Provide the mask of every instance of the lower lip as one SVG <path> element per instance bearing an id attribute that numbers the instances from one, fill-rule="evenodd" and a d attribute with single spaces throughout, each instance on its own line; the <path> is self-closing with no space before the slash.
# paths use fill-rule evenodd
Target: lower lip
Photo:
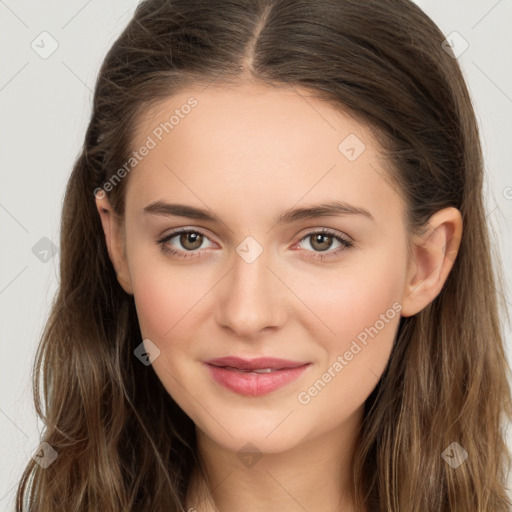
<path id="1" fill-rule="evenodd" d="M 206 364 L 215 381 L 233 392 L 247 396 L 261 396 L 272 392 L 299 378 L 306 370 L 310 363 L 296 368 L 283 369 L 267 373 L 259 373 L 243 372 L 238 370 Z"/>

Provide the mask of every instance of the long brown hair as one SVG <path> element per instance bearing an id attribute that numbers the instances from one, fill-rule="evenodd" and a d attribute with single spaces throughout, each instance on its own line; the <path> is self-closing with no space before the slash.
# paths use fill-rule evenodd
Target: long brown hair
<path id="1" fill-rule="evenodd" d="M 390 176 L 407 201 L 407 218 L 411 233 L 421 231 L 435 212 L 450 205 L 461 211 L 464 228 L 459 252 L 441 293 L 419 314 L 401 319 L 395 345 L 385 372 L 365 404 L 365 416 L 353 464 L 353 490 L 358 503 L 373 511 L 399 512 L 413 511 L 504 512 L 510 510 L 505 484 L 511 460 L 501 423 L 512 418 L 508 372 L 499 315 L 507 311 L 500 300 L 499 259 L 493 252 L 482 198 L 483 162 L 477 124 L 468 91 L 456 58 L 442 47 L 445 36 L 420 8 L 408 0 L 144 0 L 106 56 L 97 79 L 92 113 L 83 145 L 68 182 L 62 211 L 60 285 L 34 361 L 34 395 L 36 411 L 46 424 L 42 437 L 59 455 L 46 469 L 31 459 L 23 474 L 17 494 L 17 511 L 184 511 L 186 487 L 192 470 L 200 462 L 196 452 L 194 424 L 172 400 L 152 370 L 134 357 L 133 350 L 142 342 L 133 296 L 125 293 L 118 282 L 108 254 L 93 194 L 128 160 L 139 115 L 189 85 L 246 81 L 306 88 L 319 98 L 350 113 L 372 130 L 382 146 Z M 126 178 L 106 193 L 116 212 L 123 217 Z M 455 441 L 469 456 L 457 469 L 448 464 L 442 454 Z"/>

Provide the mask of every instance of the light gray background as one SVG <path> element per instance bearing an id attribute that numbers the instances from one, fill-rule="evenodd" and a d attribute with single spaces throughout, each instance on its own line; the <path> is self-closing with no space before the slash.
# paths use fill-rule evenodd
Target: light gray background
<path id="1" fill-rule="evenodd" d="M 65 184 L 83 139 L 90 112 L 93 86 L 101 63 L 108 49 L 131 17 L 138 1 L 72 0 L 0 0 L 0 39 L 2 52 L 0 82 L 1 169 L 0 216 L 2 238 L 0 268 L 0 307 L 2 311 L 0 373 L 0 510 L 13 510 L 14 489 L 22 470 L 37 446 L 41 427 L 33 409 L 30 374 L 35 351 L 57 284 L 59 256 L 48 251 L 49 241 L 58 246 L 61 205 Z M 510 290 L 512 251 L 511 221 L 512 217 L 512 30 L 512 2 L 508 0 L 417 0 L 419 4 L 447 35 L 456 30 L 463 39 L 454 39 L 456 51 L 463 48 L 464 39 L 470 46 L 458 57 L 470 88 L 481 130 L 487 172 L 486 185 L 488 217 L 504 262 L 504 278 Z M 51 49 L 51 38 L 39 35 L 46 30 L 59 46 L 50 57 L 42 58 L 32 47 L 32 43 L 41 52 Z M 511 335 L 510 326 L 506 324 L 507 350 L 510 361 Z M 510 310 L 511 296 L 506 294 Z"/>

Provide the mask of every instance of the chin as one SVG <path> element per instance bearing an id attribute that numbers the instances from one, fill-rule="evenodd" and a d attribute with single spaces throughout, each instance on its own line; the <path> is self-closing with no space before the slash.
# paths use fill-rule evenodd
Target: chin
<path id="1" fill-rule="evenodd" d="M 297 425 L 291 423 L 285 428 L 283 424 L 279 424 L 287 413 L 282 414 L 279 421 L 253 421 L 253 417 L 247 417 L 247 421 L 243 422 L 239 417 L 236 422 L 224 422 L 221 427 L 217 423 L 200 426 L 196 423 L 204 435 L 225 449 L 237 453 L 241 451 L 245 452 L 278 453 L 285 452 L 299 445 L 305 438 L 308 432 L 297 429 Z"/>

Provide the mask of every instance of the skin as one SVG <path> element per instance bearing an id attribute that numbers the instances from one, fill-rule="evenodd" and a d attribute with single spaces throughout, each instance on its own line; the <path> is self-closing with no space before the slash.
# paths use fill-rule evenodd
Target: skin
<path id="1" fill-rule="evenodd" d="M 151 365 L 167 391 L 196 424 L 199 450 L 206 463 L 212 493 L 210 499 L 196 474 L 190 484 L 186 506 L 201 511 L 221 510 L 258 512 L 281 508 L 290 511 L 355 511 L 350 486 L 351 458 L 362 420 L 364 402 L 375 387 L 388 362 L 401 316 L 416 315 L 438 295 L 451 269 L 463 230 L 460 211 L 449 207 L 431 216 L 426 234 L 414 237 L 409 251 L 403 199 L 386 175 L 378 145 L 368 128 L 300 89 L 243 84 L 236 87 L 192 88 L 167 99 L 138 122 L 133 148 L 140 147 L 154 129 L 192 96 L 199 104 L 129 173 L 124 223 L 116 219 L 107 197 L 96 197 L 111 260 L 123 289 L 134 296 L 143 339 L 150 339 L 161 351 Z M 268 356 L 312 363 L 299 379 L 267 395 L 253 398 L 236 394 L 215 383 L 201 361 L 230 355 L 248 358 Z M 396 303 L 402 308 L 378 332 L 306 405 L 297 396 L 310 388 L 365 329 L 371 326 Z M 368 210 L 374 219 L 359 214 L 326 216 L 279 225 L 272 222 L 275 216 L 290 208 L 337 200 Z M 142 208 L 158 200 L 209 209 L 222 219 L 222 223 L 144 213 Z M 184 254 L 190 246 L 198 255 L 188 260 L 167 254 L 155 243 L 174 228 L 188 227 L 204 233 L 203 243 L 174 238 L 166 243 Z M 350 134 L 355 134 L 367 148 L 352 162 L 337 147 Z M 311 233 L 324 227 L 354 242 L 354 246 L 332 254 L 341 244 L 333 238 L 317 244 Z M 264 251 L 250 264 L 235 250 L 250 235 Z M 249 467 L 237 454 L 250 441 L 260 458 Z M 307 257 L 329 253 L 333 256 L 312 260 Z"/>

